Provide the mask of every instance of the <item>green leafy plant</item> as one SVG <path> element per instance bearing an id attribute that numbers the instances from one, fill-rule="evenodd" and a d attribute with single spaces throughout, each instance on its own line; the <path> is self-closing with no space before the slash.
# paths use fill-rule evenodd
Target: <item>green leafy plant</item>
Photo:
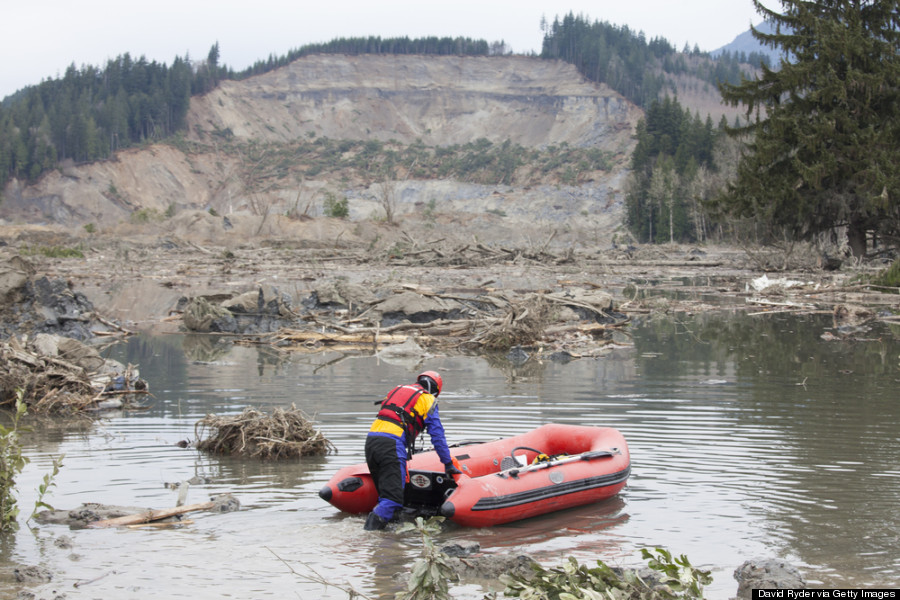
<path id="1" fill-rule="evenodd" d="M 506 586 L 504 595 L 534 600 L 542 599 L 553 600 L 599 599 L 609 600 L 629 597 L 624 592 L 626 583 L 609 567 L 599 560 L 596 569 L 579 564 L 574 558 L 570 557 L 562 566 L 547 569 L 539 565 L 533 565 L 535 575 L 529 579 L 513 575 L 501 575 L 500 579 Z"/>
<path id="2" fill-rule="evenodd" d="M 114 183 L 110 182 L 110 183 L 106 191 L 106 195 L 111 198 L 115 200 L 120 200 L 123 198 Z"/>
<path id="3" fill-rule="evenodd" d="M 335 218 L 346 218 L 349 214 L 348 199 L 345 197 L 339 200 L 333 193 L 328 192 L 324 201 L 324 211 L 327 216 Z"/>
<path id="4" fill-rule="evenodd" d="M 56 486 L 55 478 L 59 473 L 65 454 L 61 455 L 53 459 L 52 472 L 44 475 L 42 483 L 38 489 L 38 497 L 31 515 L 29 516 L 28 521 L 32 520 L 36 515 L 40 508 L 45 508 L 49 510 L 55 510 L 54 507 L 44 501 L 44 498 L 51 488 Z"/>
<path id="5" fill-rule="evenodd" d="M 406 241 L 397 241 L 387 252 L 388 258 L 395 259 L 402 259 L 411 248 L 411 245 Z"/>
<path id="6" fill-rule="evenodd" d="M 436 210 L 436 200 L 433 198 L 431 198 L 424 209 L 423 214 L 426 220 L 429 224 L 433 224 L 437 215 Z"/>
<path id="7" fill-rule="evenodd" d="M 52 246 L 40 246 L 25 248 L 22 249 L 21 254 L 26 255 L 42 255 L 48 258 L 84 258 L 84 253 L 81 245 L 74 247 Z"/>
<path id="8" fill-rule="evenodd" d="M 25 430 L 19 425 L 20 421 L 27 413 L 27 405 L 24 399 L 24 389 L 16 389 L 15 411 L 12 415 L 12 423 L 8 426 L 0 425 L 0 533 L 14 530 L 18 527 L 17 519 L 19 512 L 16 496 L 15 480 L 29 462 L 28 458 L 23 455 L 20 443 L 20 433 Z M 52 472 L 45 475 L 38 489 L 38 499 L 29 520 L 35 516 L 39 508 L 44 507 L 52 510 L 51 506 L 44 502 L 44 497 L 55 484 L 55 478 L 59 473 L 64 455 L 54 458 Z"/>
<path id="9" fill-rule="evenodd" d="M 660 548 L 655 548 L 655 555 L 647 549 L 641 549 L 642 557 L 648 560 L 648 567 L 659 572 L 663 575 L 662 584 L 681 595 L 672 595 L 667 597 L 703 598 L 702 588 L 713 581 L 709 571 L 703 571 L 692 566 L 687 557 L 683 554 L 676 558 L 667 550 Z"/>
<path id="10" fill-rule="evenodd" d="M 397 534 L 415 530 L 421 535 L 423 544 L 423 554 L 413 565 L 407 586 L 407 590 L 399 592 L 395 595 L 396 600 L 447 600 L 451 598 L 449 591 L 449 582 L 458 582 L 458 575 L 449 561 L 449 556 L 438 549 L 434 544 L 433 537 L 441 532 L 441 524 L 445 517 L 430 517 L 426 522 L 422 517 L 417 517 L 415 522 L 405 523 L 397 529 Z"/>
<path id="11" fill-rule="evenodd" d="M 137 210 L 130 215 L 130 222 L 133 224 L 139 224 L 148 223 L 152 221 L 157 221 L 161 220 L 161 216 L 158 210 L 151 208 L 143 208 L 138 210 Z"/>
<path id="12" fill-rule="evenodd" d="M 519 576 L 501 575 L 500 580 L 507 586 L 504 595 L 532 600 L 672 600 L 678 599 L 699 600 L 703 598 L 702 588 L 713 580 L 709 572 L 694 568 L 684 555 L 675 558 L 666 550 L 657 547 L 654 553 L 642 548 L 642 556 L 649 560 L 648 566 L 661 574 L 659 581 L 647 582 L 634 570 L 615 570 L 598 559 L 596 567 L 592 568 L 579 564 L 572 556 L 560 567 L 547 569 L 539 565 L 532 566 L 535 572 L 530 579 Z"/>
<path id="13" fill-rule="evenodd" d="M 20 434 L 19 421 L 27 412 L 27 406 L 23 399 L 25 391 L 20 389 L 16 393 L 16 408 L 9 427 L 0 424 L 0 532 L 16 529 L 19 510 L 15 493 L 15 479 L 29 462 L 28 458 L 24 456 L 19 442 Z"/>
<path id="14" fill-rule="evenodd" d="M 898 288 L 896 291 L 900 292 L 900 259 L 894 261 L 890 267 L 878 273 L 872 280 L 872 285 L 889 288 Z"/>

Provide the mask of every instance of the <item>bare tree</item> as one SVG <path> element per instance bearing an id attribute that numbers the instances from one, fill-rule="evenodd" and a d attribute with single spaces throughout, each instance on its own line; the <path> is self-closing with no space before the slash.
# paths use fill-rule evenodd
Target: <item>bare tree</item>
<path id="1" fill-rule="evenodd" d="M 287 216 L 291 218 L 308 219 L 312 218 L 309 212 L 314 201 L 321 190 L 314 189 L 310 191 L 309 189 L 305 190 L 303 186 L 304 182 L 301 180 L 299 186 L 297 195 L 293 203 L 287 210 Z M 301 213 L 300 206 L 305 203 Z"/>
<path id="2" fill-rule="evenodd" d="M 379 193 L 379 200 L 382 207 L 385 211 L 387 224 L 393 224 L 395 219 L 397 204 L 397 183 L 388 172 L 382 181 L 377 184 Z"/>
<path id="3" fill-rule="evenodd" d="M 661 211 L 664 205 L 668 205 L 670 243 L 674 243 L 674 210 L 677 190 L 679 185 L 679 178 L 672 164 L 668 161 L 661 160 L 653 171 L 650 188 L 649 195 L 652 204 L 657 205 Z M 651 240 L 653 240 L 651 228 Z"/>
<path id="4" fill-rule="evenodd" d="M 272 199 L 266 194 L 275 186 L 274 182 L 266 183 L 266 177 L 263 171 L 263 166 L 267 158 L 267 151 L 263 150 L 258 159 L 251 163 L 245 159 L 243 152 L 238 149 L 238 153 L 241 161 L 241 169 L 239 175 L 242 186 L 248 198 L 248 205 L 252 213 L 258 216 L 263 216 L 263 223 L 271 210 Z"/>

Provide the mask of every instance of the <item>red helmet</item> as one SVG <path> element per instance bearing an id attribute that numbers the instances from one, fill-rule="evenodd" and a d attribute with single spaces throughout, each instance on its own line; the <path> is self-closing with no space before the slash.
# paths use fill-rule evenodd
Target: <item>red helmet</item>
<path id="1" fill-rule="evenodd" d="M 438 396 L 442 388 L 442 378 L 436 371 L 426 371 L 417 376 L 417 383 L 424 387 L 427 391 L 435 396 Z"/>

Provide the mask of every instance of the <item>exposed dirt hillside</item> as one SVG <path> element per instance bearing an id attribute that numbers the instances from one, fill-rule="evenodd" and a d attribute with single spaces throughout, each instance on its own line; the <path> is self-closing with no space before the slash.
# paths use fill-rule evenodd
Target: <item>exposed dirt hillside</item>
<path id="1" fill-rule="evenodd" d="M 642 112 L 605 86 L 589 83 L 565 62 L 517 57 L 341 56 L 325 55 L 305 57 L 279 70 L 239 82 L 226 82 L 205 97 L 193 99 L 188 119 L 190 133 L 185 140 L 119 152 L 109 161 L 60 168 L 29 187 L 15 180 L 5 189 L 0 215 L 8 223 L 57 224 L 104 233 L 114 232 L 130 220 L 156 221 L 187 210 L 210 210 L 225 217 L 244 214 L 267 217 L 259 233 L 277 237 L 295 234 L 293 224 L 281 229 L 275 216 L 321 217 L 327 197 L 348 199 L 349 219 L 354 222 L 384 218 L 385 181 L 353 170 L 327 170 L 308 162 L 299 145 L 326 139 L 390 140 L 394 151 L 417 143 L 433 148 L 485 139 L 497 144 L 507 141 L 524 148 L 593 148 L 610 157 L 602 168 L 590 167 L 565 183 L 556 176 L 517 172 L 502 185 L 489 185 L 467 178 L 418 178 L 411 172 L 416 160 L 397 170 L 389 184 L 397 220 L 415 212 L 458 216 L 457 224 L 483 221 L 484 215 L 493 215 L 487 230 L 500 241 L 544 234 L 548 227 L 583 228 L 606 237 L 620 224 L 622 192 L 634 126 Z M 333 162 L 348 156 L 337 153 Z"/>
<path id="2" fill-rule="evenodd" d="M 241 82 L 223 82 L 219 88 L 192 103 L 189 119 L 192 135 L 203 141 L 210 132 L 229 130 L 237 137 L 265 141 L 286 141 L 314 135 L 340 139 L 395 139 L 407 144 L 419 140 L 428 145 L 462 144 L 482 137 L 497 143 L 509 140 L 527 147 L 566 143 L 576 146 L 595 146 L 618 152 L 630 146 L 631 127 L 640 116 L 640 111 L 608 87 L 587 82 L 570 63 L 522 57 L 486 57 L 371 55 L 352 56 L 325 54 L 306 57 L 278 70 Z"/>

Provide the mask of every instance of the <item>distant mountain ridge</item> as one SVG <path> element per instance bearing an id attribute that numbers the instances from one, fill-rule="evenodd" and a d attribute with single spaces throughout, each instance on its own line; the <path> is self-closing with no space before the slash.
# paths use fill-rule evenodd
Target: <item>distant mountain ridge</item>
<path id="1" fill-rule="evenodd" d="M 48 171 L 34 183 L 16 177 L 6 186 L 0 209 L 0 222 L 48 223 L 109 228 L 131 221 L 133 215 L 146 215 L 153 220 L 172 213 L 242 216 L 265 216 L 269 235 L 290 237 L 275 221 L 304 223 L 303 217 L 327 215 L 326 199 L 347 199 L 349 217 L 361 223 L 385 212 L 382 200 L 387 193 L 397 216 L 421 215 L 427 209 L 467 223 L 480 238 L 498 241 L 522 239 L 522 223 L 587 229 L 602 239 L 620 225 L 624 184 L 641 110 L 608 86 L 587 81 L 569 62 L 518 56 L 352 55 L 331 53 L 305 56 L 285 66 L 239 81 L 223 80 L 213 92 L 191 98 L 184 136 L 167 142 L 119 150 L 113 159 L 65 165 Z M 502 175 L 482 176 L 492 164 L 505 170 Z M 220 221 L 211 236 L 225 236 Z M 533 154 L 548 159 L 538 165 Z"/>
<path id="2" fill-rule="evenodd" d="M 736 53 L 744 53 L 748 55 L 754 52 L 765 55 L 769 58 L 771 64 L 776 65 L 782 54 L 780 51 L 770 48 L 760 43 L 753 35 L 750 29 L 740 34 L 730 43 L 710 52 L 711 57 L 716 57 L 725 52 Z M 767 34 L 774 33 L 774 27 L 769 23 L 764 21 L 754 26 L 759 31 Z"/>

